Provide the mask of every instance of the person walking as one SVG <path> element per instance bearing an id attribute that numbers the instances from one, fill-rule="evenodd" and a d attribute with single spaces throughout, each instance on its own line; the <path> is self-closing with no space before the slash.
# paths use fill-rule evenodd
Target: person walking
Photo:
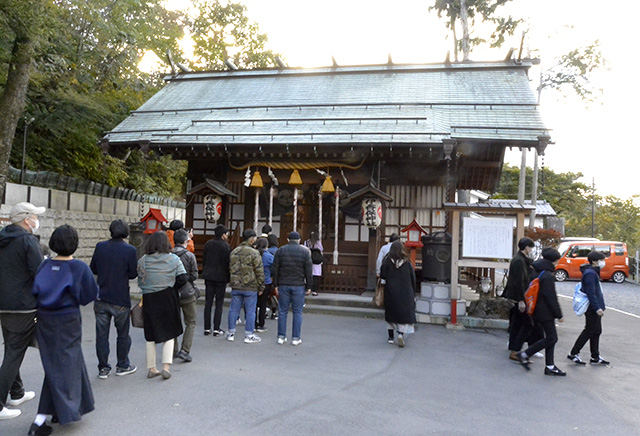
<path id="1" fill-rule="evenodd" d="M 182 263 L 178 257 L 170 252 L 171 248 L 167 234 L 162 231 L 157 231 L 149 237 L 146 246 L 146 254 L 138 260 L 138 284 L 142 292 L 142 307 L 148 372 L 147 377 L 151 378 L 162 375 L 163 380 L 171 377 L 170 366 L 173 362 L 173 349 L 174 341 L 183 331 L 180 315 L 180 307 L 176 289 L 180 289 L 187 281 L 187 273 Z M 156 369 L 156 344 L 163 344 L 162 358 L 163 368 L 161 372 Z"/>
<path id="2" fill-rule="evenodd" d="M 397 332 L 397 343 L 400 348 L 405 347 L 405 334 L 414 333 L 414 326 L 416 322 L 415 309 L 416 280 L 414 268 L 404 250 L 404 245 L 399 239 L 392 243 L 387 256 L 380 268 L 380 276 L 384 281 L 384 297 L 385 319 L 388 331 L 388 343 L 394 343 L 394 331 Z"/>
<path id="3" fill-rule="evenodd" d="M 606 308 L 600 280 L 600 271 L 605 265 L 605 257 L 603 253 L 596 251 L 591 251 L 587 258 L 588 264 L 581 265 L 582 279 L 581 278 L 582 290 L 587 296 L 589 300 L 589 306 L 585 314 L 585 326 L 575 342 L 567 358 L 578 364 L 583 365 L 587 364 L 578 355 L 588 340 L 590 343 L 590 352 L 591 354 L 590 363 L 596 365 L 608 365 L 611 363 L 601 357 L 599 347 L 599 341 L 602 330 L 602 319 Z"/>
<path id="4" fill-rule="evenodd" d="M 566 376 L 565 372 L 559 369 L 554 362 L 554 349 L 558 339 L 555 324 L 556 319 L 562 324 L 563 316 L 558 300 L 555 288 L 555 280 L 553 273 L 561 256 L 559 252 L 552 248 L 545 248 L 542 252 L 542 258 L 533 263 L 534 276 L 539 277 L 539 290 L 536 305 L 532 316 L 535 324 L 534 328 L 542 330 L 544 335 L 541 339 L 530 345 L 528 349 L 517 354 L 519 362 L 528 371 L 530 363 L 529 358 L 538 351 L 545 349 L 545 365 L 544 374 L 552 376 Z"/>
<path id="5" fill-rule="evenodd" d="M 129 355 L 132 341 L 129 332 L 131 303 L 129 281 L 137 277 L 137 253 L 135 248 L 124 241 L 129 235 L 129 226 L 125 221 L 118 219 L 112 221 L 109 228 L 111 236 L 110 240 L 97 243 L 90 264 L 91 271 L 96 275 L 99 288 L 98 297 L 94 303 L 94 309 L 96 325 L 96 351 L 98 362 L 98 377 L 103 380 L 108 377 L 112 369 L 109 363 L 109 333 L 112 318 L 117 333 L 116 348 L 117 361 L 115 375 L 122 376 L 134 373 L 138 367 L 130 364 Z"/>
<path id="6" fill-rule="evenodd" d="M 510 352 L 509 358 L 513 361 L 518 362 L 517 354 L 520 352 L 525 341 L 533 329 L 532 320 L 526 312 L 526 307 L 524 294 L 528 287 L 531 280 L 531 265 L 532 261 L 530 256 L 535 245 L 533 240 L 527 237 L 523 237 L 518 242 L 518 251 L 510 261 L 507 283 L 505 287 L 505 298 L 514 301 L 514 306 L 510 309 L 509 326 L 509 341 L 508 348 Z"/>
<path id="7" fill-rule="evenodd" d="M 200 292 L 195 283 L 198 277 L 198 272 L 197 261 L 195 255 L 186 249 L 189 238 L 187 233 L 184 229 L 180 229 L 175 232 L 174 237 L 175 246 L 172 251 L 181 261 L 187 273 L 188 280 L 178 291 L 180 304 L 184 320 L 185 327 L 181 347 L 178 346 L 178 337 L 174 342 L 174 355 L 185 362 L 191 362 L 192 358 L 190 352 L 193 340 L 196 324 L 196 300 L 200 297 Z"/>
<path id="8" fill-rule="evenodd" d="M 302 312 L 305 300 L 305 290 L 310 290 L 313 279 L 311 253 L 306 247 L 300 245 L 300 233 L 293 231 L 288 235 L 288 244 L 278 249 L 275 255 L 271 270 L 273 284 L 279 296 L 278 344 L 285 344 L 287 340 L 286 335 L 288 309 L 291 305 L 293 318 L 292 329 L 292 345 L 296 346 L 302 343 L 301 334 L 301 328 L 303 319 Z"/>
<path id="9" fill-rule="evenodd" d="M 258 294 L 256 326 L 255 330 L 260 333 L 268 331 L 265 324 L 267 306 L 271 293 L 272 288 L 271 267 L 273 263 L 273 255 L 267 250 L 268 242 L 266 238 L 259 238 L 256 243 L 256 248 L 261 256 L 263 264 L 265 283 L 264 289 Z"/>
<path id="10" fill-rule="evenodd" d="M 82 351 L 82 322 L 79 306 L 88 304 L 96 299 L 99 288 L 91 270 L 84 262 L 73 258 L 79 242 L 77 230 L 68 225 L 63 225 L 54 230 L 49 241 L 49 246 L 56 256 L 43 262 L 34 280 L 33 293 L 37 300 L 37 336 L 40 355 L 45 374 L 36 418 L 28 433 L 31 436 L 51 435 L 52 429 L 45 420 L 50 416 L 62 425 L 81 420 L 81 416 L 94 410 L 94 399 Z"/>
<path id="11" fill-rule="evenodd" d="M 230 278 L 229 267 L 231 248 L 227 242 L 228 238 L 228 229 L 223 225 L 218 225 L 214 230 L 214 238 L 206 242 L 203 252 L 202 263 L 202 275 L 205 281 L 204 333 L 206 335 L 223 336 L 225 333 L 220 327 L 222 316 L 225 293 L 227 284 Z M 211 325 L 212 309 L 215 299 L 215 311 L 213 317 L 213 331 Z"/>
<path id="12" fill-rule="evenodd" d="M 38 268 L 43 260 L 39 240 L 32 234 L 39 229 L 39 216 L 45 212 L 45 207 L 37 207 L 27 202 L 14 205 L 10 210 L 9 216 L 11 223 L 0 231 L 0 300 L 0 320 L 4 344 L 4 353 L 0 373 L 0 420 L 10 419 L 20 416 L 21 410 L 5 406 L 15 407 L 36 397 L 34 391 L 25 391 L 20 374 L 20 367 L 28 347 L 35 343 L 37 299 L 32 295 L 33 282 Z"/>
<path id="13" fill-rule="evenodd" d="M 306 240 L 304 245 L 311 251 L 312 261 L 312 270 L 313 280 L 311 288 L 311 296 L 317 296 L 318 294 L 319 286 L 322 274 L 323 260 L 324 262 L 323 253 L 324 249 L 322 244 L 318 237 L 318 232 L 311 232 L 309 240 Z"/>

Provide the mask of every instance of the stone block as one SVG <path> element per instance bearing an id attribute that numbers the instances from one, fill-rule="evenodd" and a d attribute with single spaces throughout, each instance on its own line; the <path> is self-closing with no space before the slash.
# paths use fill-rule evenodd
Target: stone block
<path id="1" fill-rule="evenodd" d="M 433 298 L 433 292 L 434 284 L 430 283 L 422 282 L 421 285 L 421 289 L 420 293 L 422 297 L 427 298 Z"/>
<path id="2" fill-rule="evenodd" d="M 115 205 L 115 199 L 113 198 L 107 198 L 103 197 L 102 200 L 101 214 L 108 214 L 110 215 L 114 213 Z"/>
<path id="3" fill-rule="evenodd" d="M 45 188 L 37 187 L 32 186 L 30 190 L 30 198 L 29 202 L 36 206 L 41 207 L 39 206 L 49 207 L 49 190 Z"/>
<path id="4" fill-rule="evenodd" d="M 436 299 L 450 299 L 450 285 L 440 284 L 436 285 L 434 285 L 433 290 L 433 298 Z"/>
<path id="5" fill-rule="evenodd" d="M 70 193 L 69 209 L 73 211 L 75 211 L 84 212 L 85 208 L 85 194 L 75 193 Z"/>
<path id="6" fill-rule="evenodd" d="M 422 313 L 429 314 L 431 309 L 431 305 L 429 300 L 421 298 L 416 299 L 416 312 Z"/>
<path id="7" fill-rule="evenodd" d="M 11 183 L 7 183 L 6 188 L 5 195 L 6 199 L 5 204 L 12 206 L 18 203 L 24 202 L 28 202 L 28 186 L 24 185 L 17 184 Z"/>
<path id="8" fill-rule="evenodd" d="M 431 302 L 431 314 L 438 316 L 451 316 L 451 301 L 435 301 L 435 300 Z M 457 316 L 464 316 L 466 312 L 466 301 L 457 301 L 456 307 L 457 311 Z"/>
<path id="9" fill-rule="evenodd" d="M 118 199 L 115 203 L 115 214 L 122 217 L 127 215 L 128 203 L 126 200 L 122 200 Z"/>
<path id="10" fill-rule="evenodd" d="M 50 205 L 51 209 L 62 210 L 68 210 L 68 201 L 69 197 L 68 192 L 55 190 L 51 190 L 51 201 Z"/>
<path id="11" fill-rule="evenodd" d="M 87 203 L 86 212 L 92 213 L 96 213 L 96 214 L 100 212 L 100 207 L 101 203 L 100 201 L 100 197 L 95 196 L 91 195 L 87 195 Z"/>

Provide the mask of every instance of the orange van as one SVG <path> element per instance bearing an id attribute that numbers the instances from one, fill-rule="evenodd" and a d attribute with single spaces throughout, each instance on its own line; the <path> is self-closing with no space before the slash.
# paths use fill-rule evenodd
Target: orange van
<path id="1" fill-rule="evenodd" d="M 579 268 L 583 264 L 588 263 L 587 256 L 593 250 L 603 253 L 605 257 L 605 267 L 601 269 L 600 276 L 602 280 L 611 280 L 617 283 L 622 283 L 629 274 L 627 244 L 617 241 L 576 241 L 570 243 L 566 249 L 562 254 L 555 271 L 556 280 L 561 282 L 569 278 L 574 279 L 579 279 L 583 276 Z"/>

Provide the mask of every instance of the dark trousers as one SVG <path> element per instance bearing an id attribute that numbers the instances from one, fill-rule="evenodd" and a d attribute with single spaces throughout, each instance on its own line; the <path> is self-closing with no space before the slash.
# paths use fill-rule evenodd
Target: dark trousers
<path id="1" fill-rule="evenodd" d="M 549 321 L 535 322 L 534 329 L 542 330 L 544 334 L 544 337 L 533 344 L 525 352 L 528 357 L 529 357 L 543 349 L 545 349 L 545 362 L 547 366 L 554 365 L 554 349 L 558 339 L 555 324 L 555 320 L 551 320 Z"/>
<path id="2" fill-rule="evenodd" d="M 509 351 L 521 351 L 523 345 L 533 330 L 533 324 L 529 315 L 525 312 L 520 312 L 517 303 L 511 310 L 510 314 L 509 339 Z"/>
<path id="3" fill-rule="evenodd" d="M 312 281 L 311 291 L 316 293 L 318 292 L 321 276 L 315 276 L 314 274 Z"/>
<path id="4" fill-rule="evenodd" d="M 266 313 L 266 309 L 269 301 L 272 288 L 272 284 L 266 284 L 264 290 L 262 294 L 258 296 L 257 305 L 256 329 L 264 327 L 265 323 Z M 246 313 L 245 316 L 246 319 Z"/>
<path id="5" fill-rule="evenodd" d="M 205 297 L 204 320 L 204 330 L 211 330 L 211 318 L 212 308 L 215 298 L 215 308 L 213 324 L 213 329 L 219 331 L 222 317 L 223 304 L 226 288 L 226 283 L 217 282 L 206 280 L 205 283 Z"/>
<path id="6" fill-rule="evenodd" d="M 591 358 L 595 359 L 599 359 L 599 339 L 602 332 L 602 327 L 601 318 L 596 311 L 588 309 L 585 313 L 585 327 L 577 339 L 571 351 L 571 355 L 578 354 L 588 340 L 590 343 Z"/>
<path id="7" fill-rule="evenodd" d="M 4 342 L 4 355 L 2 363 L 0 367 L 0 411 L 5 405 L 9 392 L 12 398 L 18 399 L 24 397 L 24 389 L 19 370 L 28 347 L 34 344 L 36 325 L 35 320 L 36 316 L 35 312 L 26 314 L 16 313 L 6 313 L 0 314 L 0 321 L 2 325 L 2 331 Z"/>
<path id="8" fill-rule="evenodd" d="M 130 308 L 111 304 L 98 300 L 94 301 L 94 309 L 96 324 L 96 352 L 98 360 L 98 369 L 111 368 L 108 362 L 110 350 L 109 341 L 109 336 L 111 320 L 113 318 L 117 334 L 116 345 L 117 368 L 128 368 L 130 364 L 129 357 L 128 357 L 132 341 L 129 334 L 130 324 Z"/>

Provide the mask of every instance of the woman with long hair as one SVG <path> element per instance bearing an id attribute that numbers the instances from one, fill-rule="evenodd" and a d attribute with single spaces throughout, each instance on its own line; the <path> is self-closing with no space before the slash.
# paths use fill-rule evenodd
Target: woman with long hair
<path id="1" fill-rule="evenodd" d="M 173 357 L 174 340 L 183 333 L 183 329 L 180 314 L 180 307 L 177 289 L 181 288 L 187 282 L 188 277 L 182 262 L 175 254 L 171 253 L 171 245 L 165 232 L 158 231 L 150 235 L 146 245 L 146 254 L 138 260 L 138 284 L 142 292 L 142 307 L 146 344 L 147 364 L 148 372 L 147 377 L 151 378 L 162 375 L 163 380 L 171 377 L 170 367 Z M 161 372 L 156 369 L 156 344 L 163 344 L 162 358 L 163 368 Z"/>
<path id="2" fill-rule="evenodd" d="M 405 346 L 405 334 L 413 333 L 416 321 L 415 310 L 415 301 L 416 279 L 414 269 L 408 257 L 405 252 L 403 243 L 399 240 L 392 243 L 388 254 L 383 261 L 380 272 L 381 278 L 385 280 L 384 293 L 385 318 L 388 330 L 388 343 L 394 343 L 394 331 L 397 332 L 397 344 L 401 347 Z"/>
<path id="3" fill-rule="evenodd" d="M 268 250 L 268 242 L 267 238 L 259 238 L 256 243 L 256 248 L 259 252 L 262 259 L 265 278 L 265 288 L 258 294 L 257 313 L 255 326 L 256 332 L 264 332 L 268 329 L 265 327 L 266 311 L 272 288 L 271 270 L 271 266 L 273 263 L 273 255 Z"/>
<path id="4" fill-rule="evenodd" d="M 311 288 L 311 295 L 316 296 L 318 295 L 320 280 L 322 275 L 323 255 L 323 246 L 320 240 L 317 232 L 311 232 L 310 237 L 304 244 L 312 253 L 312 261 L 313 263 L 312 268 L 313 282 Z"/>

